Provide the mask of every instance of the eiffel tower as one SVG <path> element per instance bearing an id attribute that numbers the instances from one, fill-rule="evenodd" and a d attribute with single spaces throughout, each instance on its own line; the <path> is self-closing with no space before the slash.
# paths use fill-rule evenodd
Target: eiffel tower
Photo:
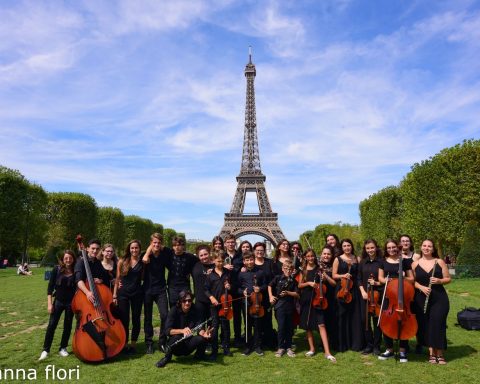
<path id="1" fill-rule="evenodd" d="M 254 81 L 256 74 L 256 69 L 252 61 L 251 47 L 249 50 L 249 61 L 245 69 L 245 76 L 247 81 L 244 138 L 242 160 L 240 173 L 237 177 L 237 188 L 231 208 L 230 213 L 225 213 L 224 224 L 219 235 L 223 238 L 229 233 L 234 234 L 237 238 L 249 234 L 258 235 L 265 238 L 275 245 L 281 240 L 285 238 L 278 224 L 278 215 L 272 211 L 266 190 L 264 185 L 266 178 L 261 170 L 257 134 Z M 256 192 L 259 214 L 252 214 L 244 213 L 245 201 L 247 192 Z"/>

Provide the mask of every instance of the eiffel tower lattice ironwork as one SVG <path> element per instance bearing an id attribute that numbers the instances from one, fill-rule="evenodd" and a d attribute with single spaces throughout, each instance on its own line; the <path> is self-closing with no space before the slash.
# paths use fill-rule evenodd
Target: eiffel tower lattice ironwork
<path id="1" fill-rule="evenodd" d="M 237 238 L 244 235 L 253 234 L 261 236 L 267 239 L 275 245 L 282 239 L 285 238 L 281 229 L 278 224 L 278 215 L 272 211 L 265 187 L 266 176 L 261 171 L 257 134 L 254 80 L 256 75 L 256 70 L 255 66 L 252 62 L 251 48 L 249 54 L 249 61 L 245 69 L 245 75 L 247 84 L 246 93 L 245 125 L 242 160 L 240 173 L 237 177 L 237 188 L 231 208 L 230 213 L 225 214 L 224 224 L 219 235 L 224 238 L 229 233 L 234 234 Z M 257 198 L 259 213 L 255 214 L 244 213 L 245 203 L 247 192 L 255 192 Z"/>

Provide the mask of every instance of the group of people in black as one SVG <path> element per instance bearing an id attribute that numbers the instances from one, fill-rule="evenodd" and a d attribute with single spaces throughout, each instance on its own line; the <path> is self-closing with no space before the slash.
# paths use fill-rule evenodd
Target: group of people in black
<path id="1" fill-rule="evenodd" d="M 359 351 L 364 355 L 373 354 L 384 360 L 397 356 L 400 362 L 408 362 L 409 340 L 400 340 L 398 354 L 394 354 L 394 339 L 382 334 L 379 317 L 389 304 L 384 295 L 384 288 L 398 277 L 400 260 L 405 281 L 415 286 L 415 297 L 411 307 L 418 325 L 416 352 L 422 354 L 425 346 L 429 349 L 428 360 L 431 364 L 446 364 L 444 353 L 446 346 L 446 319 L 449 308 L 448 296 L 443 286 L 451 281 L 447 265 L 439 258 L 433 242 L 429 240 L 422 241 L 420 254 L 415 254 L 411 238 L 407 235 L 401 236 L 400 241 L 389 239 L 382 250 L 374 239 L 365 240 L 361 256 L 356 256 L 353 243 L 348 239 L 339 240 L 335 234 L 327 234 L 325 246 L 317 254 L 309 247 L 304 253 L 300 243 L 283 240 L 278 243 L 272 258 L 266 257 L 266 245 L 262 241 L 252 245 L 245 240 L 236 248 L 236 236 L 215 237 L 210 245 L 197 246 L 196 255 L 186 252 L 184 238 L 173 238 L 171 249 L 163 245 L 162 234 L 154 233 L 144 254 L 138 240 L 130 240 L 122 257 L 118 259 L 111 243 L 101 247 L 100 240 L 89 241 L 86 261 L 67 250 L 52 273 L 48 286 L 48 310 L 50 317 L 40 360 L 46 359 L 50 351 L 54 333 L 61 316 L 65 311 L 63 332 L 59 352 L 61 356 L 68 356 L 67 347 L 72 327 L 73 315 L 70 305 L 76 290 L 81 290 L 92 303 L 94 298 L 87 286 L 84 262 L 88 261 L 95 282 L 110 286 L 117 314 L 128 334 L 124 354 L 135 354 L 141 326 L 141 312 L 143 307 L 146 354 L 154 354 L 153 308 L 155 303 L 160 317 L 158 348 L 166 354 L 155 365 L 162 369 L 176 356 L 193 355 L 198 359 L 217 360 L 220 347 L 224 356 L 232 356 L 232 346 L 240 349 L 245 356 L 252 354 L 263 356 L 265 349 L 273 349 L 276 357 L 296 357 L 293 337 L 297 327 L 306 331 L 307 350 L 304 356 L 311 357 L 316 354 L 314 332 L 318 330 L 325 359 L 336 362 L 332 352 Z M 230 319 L 233 323 L 233 341 L 231 337 Z M 205 354 L 208 346 L 212 353 Z M 381 351 L 382 339 L 385 349 Z M 191 292 L 191 278 L 194 288 Z M 277 325 L 275 330 L 273 316 Z"/>

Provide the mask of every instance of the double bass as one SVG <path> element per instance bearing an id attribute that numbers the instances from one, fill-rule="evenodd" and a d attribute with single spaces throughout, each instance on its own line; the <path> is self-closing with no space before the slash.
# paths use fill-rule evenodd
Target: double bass
<path id="1" fill-rule="evenodd" d="M 87 277 L 86 286 L 92 293 L 94 297 L 94 303 L 90 301 L 82 290 L 77 290 L 71 304 L 72 310 L 76 314 L 77 322 L 75 332 L 73 338 L 72 345 L 74 353 L 79 359 L 85 362 L 101 362 L 113 357 L 120 353 L 124 347 L 126 342 L 126 335 L 125 330 L 120 320 L 116 319 L 111 313 L 111 309 L 113 302 L 112 294 L 109 288 L 103 284 L 96 284 L 90 269 L 88 258 L 83 244 L 81 235 L 78 235 L 76 240 L 81 251 Z"/>
<path id="2" fill-rule="evenodd" d="M 381 317 L 379 322 L 382 332 L 387 336 L 393 339 L 400 340 L 407 340 L 415 336 L 418 327 L 415 315 L 410 311 L 410 305 L 414 298 L 414 284 L 405 280 L 403 274 L 403 258 L 400 252 L 399 259 L 399 265 L 398 278 L 391 280 L 386 287 L 384 294 L 389 302 L 387 308 L 382 310 Z"/>

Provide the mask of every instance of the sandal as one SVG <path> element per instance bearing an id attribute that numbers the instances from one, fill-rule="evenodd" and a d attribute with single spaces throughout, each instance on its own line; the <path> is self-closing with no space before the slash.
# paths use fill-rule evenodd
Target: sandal
<path id="1" fill-rule="evenodd" d="M 432 355 L 430 355 L 428 361 L 431 364 L 437 364 L 438 362 L 436 356 Z"/>
<path id="2" fill-rule="evenodd" d="M 437 356 L 437 361 L 439 365 L 446 365 L 447 363 L 444 357 L 442 356 Z"/>
<path id="3" fill-rule="evenodd" d="M 338 362 L 337 361 L 335 357 L 331 355 L 326 355 L 325 358 L 331 362 L 334 363 Z"/>

